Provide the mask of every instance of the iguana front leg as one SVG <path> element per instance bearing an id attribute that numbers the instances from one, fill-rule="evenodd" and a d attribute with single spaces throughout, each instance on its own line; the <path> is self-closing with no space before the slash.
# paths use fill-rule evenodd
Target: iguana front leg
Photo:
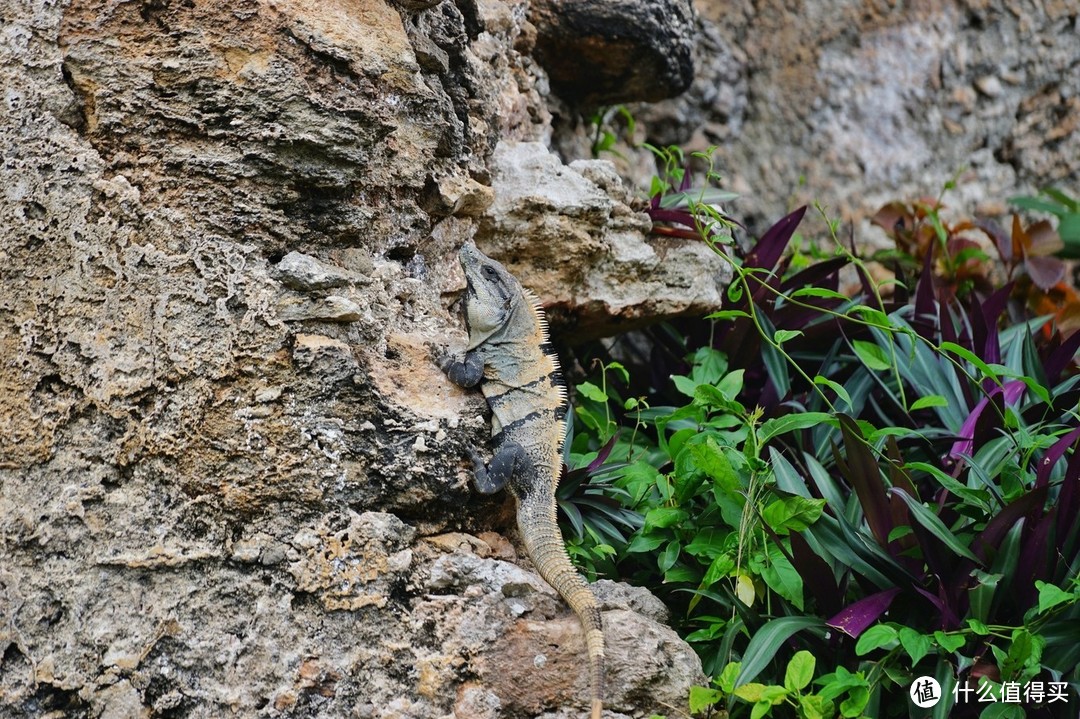
<path id="1" fill-rule="evenodd" d="M 531 463 L 521 445 L 513 442 L 503 442 L 489 463 L 485 463 L 480 454 L 471 448 L 466 449 L 474 466 L 472 483 L 477 492 L 487 495 L 494 494 L 503 488 L 516 471 L 521 471 L 526 467 L 525 463 Z M 459 360 L 445 349 L 434 345 L 428 345 L 435 362 L 453 383 L 464 388 L 471 388 L 477 386 L 483 378 L 483 359 L 477 351 L 466 352 L 463 360 Z"/>
<path id="2" fill-rule="evenodd" d="M 484 362 L 479 352 L 474 351 L 466 352 L 463 360 L 459 360 L 444 348 L 429 343 L 428 347 L 434 361 L 453 383 L 466 389 L 476 387 L 484 377 Z"/>

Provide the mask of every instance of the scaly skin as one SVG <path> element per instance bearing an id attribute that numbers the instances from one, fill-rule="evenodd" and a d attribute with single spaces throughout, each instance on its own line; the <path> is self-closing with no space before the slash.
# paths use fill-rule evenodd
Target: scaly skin
<path id="1" fill-rule="evenodd" d="M 548 341 L 546 319 L 535 296 L 527 290 L 500 264 L 485 256 L 470 241 L 458 254 L 468 282 L 464 303 L 470 341 L 464 360 L 458 361 L 442 356 L 438 362 L 451 380 L 463 387 L 480 386 L 493 413 L 492 432 L 497 451 L 487 465 L 473 452 L 474 488 L 488 495 L 508 485 L 517 501 L 517 522 L 527 552 L 542 577 L 564 598 L 583 624 L 588 652 L 591 694 L 591 719 L 601 719 L 604 678 L 604 642 L 600 611 L 595 595 L 571 563 L 556 520 L 556 487 L 561 470 L 567 400 L 555 354 Z"/>

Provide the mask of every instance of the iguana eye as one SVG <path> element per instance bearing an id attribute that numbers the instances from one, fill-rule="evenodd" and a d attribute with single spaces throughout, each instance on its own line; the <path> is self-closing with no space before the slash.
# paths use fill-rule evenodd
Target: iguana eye
<path id="1" fill-rule="evenodd" d="M 485 265 L 482 269 L 484 276 L 489 279 L 496 279 L 498 276 L 498 274 L 494 267 L 489 265 Z"/>

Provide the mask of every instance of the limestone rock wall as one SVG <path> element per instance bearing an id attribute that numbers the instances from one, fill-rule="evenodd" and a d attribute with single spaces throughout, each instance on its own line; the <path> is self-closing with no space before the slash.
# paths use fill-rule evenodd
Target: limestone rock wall
<path id="1" fill-rule="evenodd" d="M 843 219 L 863 221 L 888 200 L 936 196 L 946 181 L 957 175 L 959 187 L 945 201 L 961 212 L 997 215 L 1007 211 L 1006 198 L 1055 183 L 1077 195 L 1080 189 L 1080 11 L 1075 0 L 956 0 L 912 3 L 772 0 L 695 0 L 698 17 L 693 85 L 684 95 L 652 105 L 630 105 L 644 131 L 636 138 L 703 151 L 712 145 L 727 187 L 744 195 L 728 209 L 761 230 L 797 205 L 818 200 Z M 592 137 L 574 110 L 560 111 L 555 140 L 567 158 L 587 153 Z M 645 187 L 654 168 L 651 157 L 620 147 L 631 160 L 623 171 Z M 874 233 L 864 221 L 861 236 L 871 237 Z"/>
<path id="2" fill-rule="evenodd" d="M 461 281 L 453 257 L 457 247 L 493 217 L 495 147 L 545 141 L 550 134 L 545 77 L 528 55 L 534 37 L 523 0 L 387 3 L 382 0 L 69 0 L 4 0 L 0 13 L 0 717 L 333 717 L 386 718 L 582 716 L 587 696 L 576 620 L 512 550 L 512 508 L 505 497 L 480 501 L 468 488 L 462 447 L 486 442 L 482 400 L 451 387 L 429 360 L 426 342 L 464 342 L 461 322 L 446 310 Z M 610 716 L 644 716 L 680 705 L 701 671 L 694 654 L 663 623 L 617 593 L 604 600 L 611 640 Z M 592 217 L 597 265 L 618 247 L 649 251 L 640 217 L 556 160 L 551 171 L 576 174 L 602 211 Z M 675 298 L 672 312 L 692 308 L 694 299 Z M 618 304 L 596 300 L 594 314 Z"/>

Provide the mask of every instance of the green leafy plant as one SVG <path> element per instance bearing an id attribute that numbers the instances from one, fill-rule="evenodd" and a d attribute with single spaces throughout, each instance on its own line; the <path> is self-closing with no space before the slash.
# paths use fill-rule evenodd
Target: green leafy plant
<path id="1" fill-rule="evenodd" d="M 611 107 L 601 107 L 589 118 L 589 122 L 593 129 L 593 137 L 591 145 L 592 157 L 599 158 L 605 153 L 610 153 L 622 159 L 623 155 L 615 148 L 620 138 L 620 129 L 626 141 L 632 141 L 636 131 L 636 122 L 631 112 L 623 104 Z M 623 127 L 617 129 L 615 125 L 616 121 L 620 121 Z"/>
<path id="2" fill-rule="evenodd" d="M 782 684 L 737 683 L 743 667 L 740 662 L 729 663 L 714 680 L 715 688 L 695 687 L 691 689 L 689 703 L 691 713 L 701 713 L 725 701 L 736 699 L 751 706 L 750 719 L 793 713 L 801 719 L 824 719 L 828 717 L 861 717 L 870 697 L 870 686 L 861 672 L 851 673 L 842 667 L 814 682 L 816 659 L 810 652 L 803 650 L 795 653 L 785 667 Z M 819 685 L 818 691 L 812 691 L 811 682 Z"/>
<path id="3" fill-rule="evenodd" d="M 699 652 L 719 694 L 698 694 L 699 710 L 724 699 L 730 713 L 810 712 L 802 697 L 850 700 L 856 687 L 808 693 L 783 681 L 797 643 L 834 682 L 857 676 L 866 716 L 907 715 L 907 688 L 920 673 L 935 676 L 946 690 L 996 682 L 1080 680 L 1080 611 L 1075 600 L 1080 556 L 1080 416 L 1080 379 L 1072 371 L 1080 333 L 1064 338 L 1047 319 L 1023 315 L 1010 299 L 1015 286 L 975 265 L 988 258 L 948 243 L 952 231 L 928 210 L 929 248 L 922 262 L 886 284 L 873 281 L 867 263 L 837 242 L 836 255 L 789 273 L 783 256 L 805 209 L 784 217 L 738 258 L 734 246 L 718 247 L 737 269 L 725 309 L 683 335 L 659 333 L 651 371 L 669 369 L 669 379 L 633 408 L 634 429 L 606 433 L 631 410 L 608 387 L 590 401 L 612 400 L 610 413 L 574 441 L 579 450 L 609 441 L 622 464 L 610 479 L 642 523 L 610 556 L 611 571 L 651 587 L 677 612 L 681 629 Z M 852 269 L 862 288 L 850 296 L 839 291 L 839 272 Z M 1035 701 L 1022 711 L 1058 717 L 1061 707 Z M 948 700 L 934 715 L 976 711 Z M 952 264 L 937 268 L 929 257 L 951 251 Z M 961 271 L 981 280 L 957 286 Z"/>

